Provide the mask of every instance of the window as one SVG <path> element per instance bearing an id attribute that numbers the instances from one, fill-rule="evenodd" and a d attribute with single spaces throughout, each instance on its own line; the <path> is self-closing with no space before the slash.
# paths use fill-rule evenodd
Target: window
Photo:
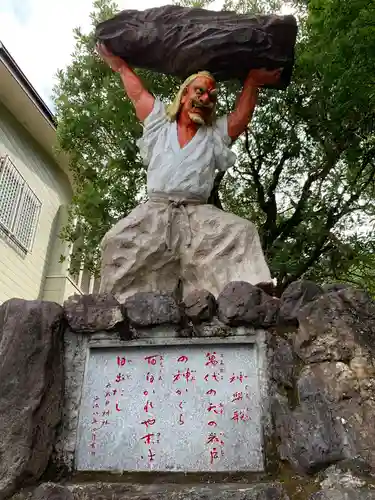
<path id="1" fill-rule="evenodd" d="M 25 181 L 9 157 L 0 157 L 0 226 L 6 233 L 11 238 L 26 251 L 30 251 L 32 247 L 40 211 L 41 203 L 37 197 Z"/>

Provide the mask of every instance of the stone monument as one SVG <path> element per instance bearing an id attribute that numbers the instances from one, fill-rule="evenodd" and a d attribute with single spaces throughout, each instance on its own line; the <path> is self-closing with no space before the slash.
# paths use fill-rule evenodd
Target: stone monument
<path id="1" fill-rule="evenodd" d="M 100 47 L 100 52 L 113 69 L 120 72 L 126 90 L 145 129 L 138 145 L 148 169 L 148 200 L 110 230 L 103 240 L 102 294 L 72 296 L 62 307 L 56 303 L 13 299 L 0 306 L 0 500 L 41 500 L 130 499 L 301 500 L 374 500 L 375 434 L 373 422 L 375 410 L 375 302 L 364 292 L 340 284 L 324 289 L 309 281 L 292 282 L 279 299 L 265 283 L 271 280 L 254 224 L 206 204 L 217 169 L 224 170 L 235 162 L 229 146 L 244 130 L 254 110 L 258 86 L 278 79 L 278 71 L 251 70 L 234 112 L 226 117 L 215 117 L 216 87 L 212 76 L 204 72 L 189 77 L 168 109 L 146 91 L 136 74 L 123 62 Z M 172 293 L 179 277 L 184 285 L 183 301 Z"/>
<path id="2" fill-rule="evenodd" d="M 271 281 L 271 276 L 263 254 L 257 230 L 251 222 L 207 204 L 214 182 L 215 172 L 226 170 L 234 164 L 236 157 L 229 147 L 246 129 L 254 111 L 259 87 L 278 82 L 280 70 L 255 69 L 250 71 L 234 111 L 227 116 L 215 117 L 217 94 L 215 79 L 207 72 L 200 72 L 189 77 L 182 85 L 173 103 L 167 107 L 147 91 L 138 77 L 122 59 L 111 54 L 104 45 L 99 45 L 98 51 L 111 68 L 120 74 L 126 93 L 134 104 L 137 116 L 144 126 L 143 135 L 138 144 L 143 161 L 148 168 L 148 202 L 140 205 L 125 218 L 121 220 L 105 235 L 102 244 L 101 292 L 112 292 L 120 302 L 137 292 L 150 291 L 173 292 L 178 283 L 182 283 L 184 296 L 196 289 L 205 289 L 217 297 L 227 283 L 237 280 L 244 280 L 252 284 Z"/>
<path id="3" fill-rule="evenodd" d="M 163 338 L 151 345 L 144 341 L 129 342 L 127 346 L 107 347 L 105 341 L 97 344 L 90 349 L 86 371 L 80 419 L 79 436 L 76 459 L 76 466 L 78 471 L 158 471 L 165 472 L 262 471 L 264 467 L 262 448 L 261 415 L 261 379 L 259 375 L 259 358 L 255 338 L 247 337 L 240 339 L 240 344 L 235 336 L 230 342 L 218 343 L 214 339 L 201 343 L 180 339 Z"/>
<path id="4" fill-rule="evenodd" d="M 271 281 L 271 276 L 263 255 L 257 231 L 252 223 L 207 204 L 217 170 L 224 171 L 235 163 L 235 155 L 228 147 L 246 128 L 253 112 L 259 86 L 277 81 L 281 71 L 251 70 L 233 114 L 217 118 L 215 114 L 217 91 L 214 79 L 207 71 L 194 74 L 184 82 L 171 105 L 167 107 L 147 91 L 138 77 L 123 60 L 109 53 L 103 45 L 98 51 L 112 68 L 120 73 L 126 91 L 144 125 L 143 135 L 138 144 L 143 159 L 148 168 L 148 202 L 140 205 L 127 217 L 118 222 L 103 238 L 101 292 L 112 293 L 119 301 L 129 305 L 129 298 L 135 294 L 146 299 L 149 292 L 172 293 L 181 279 L 185 296 L 198 288 L 217 296 L 228 282 L 240 277 L 254 283 Z M 260 369 L 264 361 L 257 336 L 234 337 L 230 343 L 210 339 L 203 343 L 171 339 L 163 332 L 161 343 L 131 342 L 126 347 L 102 344 L 90 348 L 85 381 L 76 462 L 77 470 L 177 471 L 188 472 L 221 471 L 260 471 L 264 469 L 262 446 L 262 393 Z M 146 304 L 148 312 L 154 306 Z"/>

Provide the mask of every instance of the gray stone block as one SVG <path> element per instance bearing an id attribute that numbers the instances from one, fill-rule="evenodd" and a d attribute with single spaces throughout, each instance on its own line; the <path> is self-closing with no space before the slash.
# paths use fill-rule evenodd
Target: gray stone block
<path id="1" fill-rule="evenodd" d="M 301 308 L 306 304 L 314 300 L 323 293 L 323 289 L 318 285 L 311 281 L 304 280 L 300 280 L 292 283 L 286 288 L 281 296 L 280 300 L 279 323 L 286 325 L 298 325 L 298 314 Z"/>
<path id="2" fill-rule="evenodd" d="M 128 317 L 132 325 L 136 327 L 145 327 L 166 324 L 179 324 L 181 321 L 181 317 L 179 308 L 173 297 L 167 294 L 152 292 L 139 292 L 126 299 L 124 306 Z"/>
<path id="3" fill-rule="evenodd" d="M 190 320 L 194 323 L 200 323 L 206 321 L 210 321 L 214 316 L 216 312 L 216 306 L 217 308 L 215 297 L 211 293 L 206 290 L 195 290 L 188 295 L 184 300 L 185 313 Z"/>
<path id="4" fill-rule="evenodd" d="M 261 322 L 259 307 L 267 296 L 261 289 L 254 286 L 247 282 L 241 281 L 232 282 L 225 286 L 223 290 L 219 295 L 217 300 L 218 306 L 219 318 L 226 324 L 234 326 L 244 324 L 248 324 L 254 326 L 260 326 Z"/>

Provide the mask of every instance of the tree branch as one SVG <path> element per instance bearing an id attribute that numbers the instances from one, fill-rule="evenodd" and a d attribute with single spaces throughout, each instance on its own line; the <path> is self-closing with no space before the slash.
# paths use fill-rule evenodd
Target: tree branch
<path id="1" fill-rule="evenodd" d="M 249 163 L 254 183 L 256 188 L 257 198 L 259 204 L 262 210 L 266 213 L 266 209 L 267 209 L 266 205 L 265 194 L 263 186 L 260 178 L 259 171 L 255 168 L 253 163 L 250 161 Z M 249 157 L 251 157 L 250 153 L 249 136 L 249 132 L 246 128 L 245 135 L 245 148 L 247 152 Z"/>
<path id="2" fill-rule="evenodd" d="M 323 255 L 328 248 L 323 248 L 327 240 L 329 232 L 323 237 L 322 237 L 312 253 L 308 259 L 303 263 L 302 263 L 293 275 L 288 277 L 283 284 L 283 288 L 287 286 L 294 281 L 298 280 L 314 263 L 321 255 Z"/>
<path id="3" fill-rule="evenodd" d="M 276 188 L 282 171 L 286 161 L 290 158 L 291 158 L 291 154 L 288 152 L 284 151 L 284 152 L 280 161 L 273 173 L 271 182 L 269 187 L 267 191 L 267 196 L 270 197 L 273 195 Z"/>
<path id="4" fill-rule="evenodd" d="M 280 224 L 275 239 L 289 234 L 291 230 L 301 222 L 303 216 L 303 212 L 310 193 L 310 189 L 313 183 L 319 179 L 325 179 L 338 160 L 340 155 L 341 154 L 337 151 L 328 157 L 325 166 L 316 172 L 309 175 L 303 186 L 301 195 L 293 214 L 289 219 Z"/>
<path id="5" fill-rule="evenodd" d="M 372 169 L 368 178 L 349 198 L 344 204 L 337 217 L 340 218 L 348 213 L 349 213 L 351 205 L 357 201 L 363 193 L 374 180 L 375 178 L 375 165 L 373 169 Z M 369 164 L 369 160 L 368 155 L 363 161 L 360 169 L 355 178 L 354 183 L 356 183 L 359 177 L 365 169 L 368 164 Z"/>
<path id="6" fill-rule="evenodd" d="M 263 226 L 262 239 L 262 245 L 266 251 L 272 243 L 277 237 L 277 227 L 276 223 L 277 217 L 277 206 L 275 193 L 279 180 L 282 171 L 284 166 L 287 159 L 291 157 L 289 152 L 284 151 L 284 152 L 280 161 L 273 172 L 272 179 L 270 184 L 267 190 L 267 200 L 265 206 L 265 212 L 267 216 L 266 220 Z"/>
<path id="7" fill-rule="evenodd" d="M 334 214 L 334 209 L 331 209 L 328 213 L 326 223 L 322 229 L 321 236 L 318 241 L 314 249 L 307 260 L 301 264 L 295 273 L 286 280 L 286 285 L 300 278 L 314 263 L 320 256 L 324 254 L 328 247 L 324 248 L 324 246 L 327 241 L 330 231 L 336 222 L 336 218 Z"/>

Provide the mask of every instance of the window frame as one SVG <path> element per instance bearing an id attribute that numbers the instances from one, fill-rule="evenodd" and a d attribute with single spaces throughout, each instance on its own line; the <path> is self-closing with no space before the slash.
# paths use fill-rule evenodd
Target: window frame
<path id="1" fill-rule="evenodd" d="M 24 253 L 31 254 L 35 242 L 35 238 L 40 219 L 42 203 L 34 191 L 33 191 L 8 154 L 0 154 L 0 194 L 1 190 L 3 175 L 7 168 L 14 172 L 18 182 L 15 206 L 15 213 L 11 215 L 9 227 L 0 219 L 0 230 L 18 246 Z M 30 237 L 28 246 L 25 245 L 17 235 L 19 228 L 22 228 L 22 222 L 21 217 L 24 212 L 25 205 L 30 197 L 35 201 L 36 211 L 32 223 Z"/>

